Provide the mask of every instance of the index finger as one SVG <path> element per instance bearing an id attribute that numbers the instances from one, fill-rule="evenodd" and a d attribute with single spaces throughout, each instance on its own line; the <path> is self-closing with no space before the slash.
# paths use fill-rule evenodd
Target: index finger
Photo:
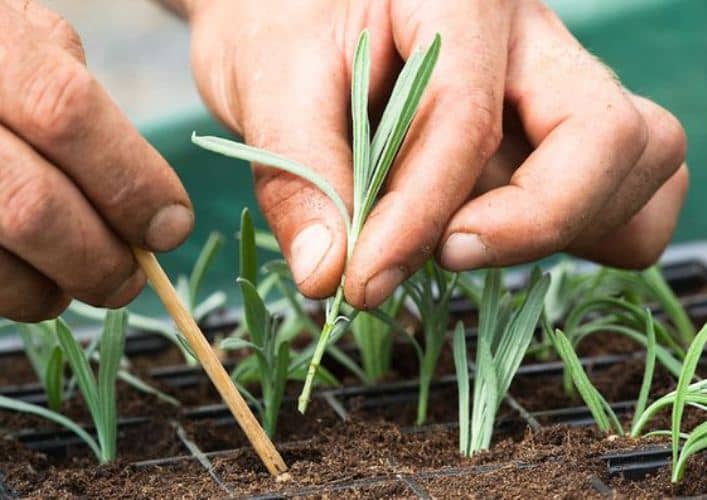
<path id="1" fill-rule="evenodd" d="M 129 242 L 155 250 L 168 250 L 180 243 L 191 230 L 193 219 L 190 201 L 177 176 L 162 157 L 140 135 L 97 82 L 77 59 L 30 27 L 18 13 L 6 8 L 8 12 L 0 20 L 0 63 L 3 68 L 3 77 L 0 81 L 0 121 L 66 173 L 81 189 L 97 210 L 116 232 Z"/>
<path id="2" fill-rule="evenodd" d="M 647 140 L 646 125 L 640 114 L 610 72 L 580 46 L 548 9 L 535 2 L 526 2 L 518 10 L 513 53 L 509 65 L 507 96 L 517 108 L 529 139 L 535 149 L 511 178 L 509 185 L 494 189 L 467 203 L 450 221 L 440 255 L 441 263 L 450 270 L 474 269 L 479 267 L 511 265 L 530 261 L 562 250 L 582 232 L 608 202 L 639 159 Z"/>

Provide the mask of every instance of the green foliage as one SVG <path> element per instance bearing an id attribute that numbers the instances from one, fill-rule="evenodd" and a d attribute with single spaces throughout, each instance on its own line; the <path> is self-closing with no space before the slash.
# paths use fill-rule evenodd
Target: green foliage
<path id="1" fill-rule="evenodd" d="M 658 413 L 672 405 L 671 428 L 669 432 L 672 441 L 673 463 L 672 481 L 677 482 L 682 479 L 687 462 L 690 457 L 707 448 L 707 422 L 703 422 L 697 426 L 686 436 L 681 432 L 682 422 L 685 406 L 689 405 L 707 412 L 707 380 L 694 381 L 696 369 L 707 342 L 707 325 L 705 325 L 695 337 L 685 357 L 675 390 L 659 398 L 637 415 L 632 424 L 631 435 L 637 438 L 642 432 L 644 428 Z M 680 441 L 683 437 L 685 441 L 680 449 Z M 662 430 L 650 434 L 664 434 Z"/>
<path id="2" fill-rule="evenodd" d="M 470 419 L 468 408 L 469 403 L 468 370 L 466 358 L 467 352 L 462 328 L 458 324 L 454 334 L 453 349 L 458 383 L 460 428 L 460 452 L 466 457 L 490 446 L 496 414 L 525 355 L 543 309 L 544 301 L 550 282 L 550 276 L 534 272 L 530 286 L 519 307 L 509 293 L 503 294 L 501 271 L 493 269 L 487 272 L 479 314 L 479 328 L 476 357 L 473 400 Z"/>
<path id="3" fill-rule="evenodd" d="M 55 321 L 54 331 L 59 345 L 75 377 L 80 391 L 88 408 L 97 433 L 97 441 L 78 425 L 55 411 L 31 404 L 5 397 L 0 397 L 0 407 L 12 410 L 30 413 L 46 418 L 64 427 L 78 435 L 92 450 L 101 463 L 113 461 L 116 457 L 117 433 L 117 411 L 115 386 L 121 358 L 123 354 L 127 316 L 126 310 L 116 310 L 107 313 L 100 341 L 100 362 L 97 377 L 93 372 L 88 359 L 64 321 L 60 319 Z"/>
<path id="4" fill-rule="evenodd" d="M 60 346 L 57 340 L 54 320 L 33 324 L 18 324 L 19 333 L 22 340 L 25 352 L 39 380 L 43 385 L 47 399 L 49 409 L 59 412 L 64 396 L 64 357 Z"/>
<path id="5" fill-rule="evenodd" d="M 460 320 L 455 326 L 453 338 L 453 356 L 457 380 L 458 398 L 459 445 L 459 450 L 462 455 L 467 455 L 470 441 L 470 415 L 469 411 L 470 405 L 470 398 L 468 356 L 468 351 L 466 343 L 465 329 L 463 324 Z"/>
<path id="6" fill-rule="evenodd" d="M 240 247 L 240 264 L 238 282 L 243 297 L 245 326 L 251 340 L 247 340 L 240 335 L 234 335 L 221 342 L 221 349 L 249 349 L 254 353 L 255 365 L 262 395 L 262 403 L 245 389 L 242 384 L 238 383 L 239 388 L 257 409 L 261 417 L 265 431 L 272 437 L 274 434 L 287 380 L 290 375 L 290 337 L 281 335 L 283 330 L 278 327 L 278 322 L 270 313 L 258 288 L 255 234 L 250 215 L 246 207 L 241 214 Z M 233 377 L 236 382 L 243 369 L 236 368 Z"/>
<path id="7" fill-rule="evenodd" d="M 683 366 L 675 392 L 675 398 L 673 402 L 671 422 L 671 433 L 674 469 L 673 467 L 672 481 L 676 482 L 681 479 L 687 459 L 691 455 L 707 447 L 707 431 L 704 424 L 698 426 L 688 438 L 682 450 L 679 450 L 681 425 L 685 406 L 688 401 L 689 388 L 694 377 L 697 365 L 703 353 L 707 340 L 707 324 L 699 332 L 692 343 L 685 358 Z"/>
<path id="8" fill-rule="evenodd" d="M 420 318 L 424 339 L 424 344 L 420 345 L 412 335 L 404 335 L 412 344 L 418 357 L 419 365 L 419 390 L 417 416 L 416 424 L 421 425 L 426 421 L 430 386 L 446 336 L 449 319 L 449 303 L 458 278 L 458 274 L 444 271 L 432 261 L 428 261 L 413 277 L 403 284 L 406 294 L 416 305 Z"/>
<path id="9" fill-rule="evenodd" d="M 203 148 L 231 157 L 272 166 L 304 178 L 317 187 L 331 199 L 338 209 L 347 228 L 348 252 L 350 256 L 366 219 L 370 213 L 414 117 L 438 57 L 441 41 L 438 34 L 427 51 L 417 50 L 409 57 L 397 80 L 372 141 L 370 137 L 370 126 L 368 118 L 368 90 L 370 74 L 370 52 L 368 31 L 362 31 L 355 50 L 352 74 L 351 97 L 353 129 L 353 190 L 354 200 L 353 215 L 351 219 L 342 199 L 329 183 L 309 168 L 275 154 L 221 138 L 192 136 L 192 141 Z M 308 403 L 313 383 L 323 355 L 331 343 L 331 337 L 338 323 L 343 323 L 342 329 L 353 319 L 340 316 L 343 299 L 344 276 L 333 299 L 328 304 L 325 323 L 312 356 L 302 392 L 299 399 L 299 410 L 304 413 Z"/>
<path id="10" fill-rule="evenodd" d="M 372 385 L 379 381 L 389 372 L 392 354 L 393 326 L 370 313 L 361 312 L 351 324 L 351 329 L 354 340 L 358 348 L 365 377 L 364 382 L 368 385 Z M 395 318 L 401 309 L 405 296 L 401 293 L 397 293 L 384 302 L 378 309 L 382 313 L 391 318 Z"/>
<path id="11" fill-rule="evenodd" d="M 548 333 L 557 351 L 565 366 L 567 372 L 591 413 L 599 429 L 605 432 L 609 432 L 613 429 L 618 435 L 623 435 L 623 429 L 619 420 L 614 411 L 600 393 L 592 384 L 582 366 L 581 363 L 570 342 L 562 331 L 558 329 L 553 332 Z"/>

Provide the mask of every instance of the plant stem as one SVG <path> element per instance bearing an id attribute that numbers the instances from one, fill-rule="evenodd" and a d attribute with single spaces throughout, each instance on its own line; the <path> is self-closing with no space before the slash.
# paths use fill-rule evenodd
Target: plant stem
<path id="1" fill-rule="evenodd" d="M 329 337 L 335 328 L 341 305 L 343 301 L 343 284 L 344 280 L 342 277 L 342 282 L 338 289 L 334 299 L 327 311 L 325 324 L 322 330 L 315 350 L 309 365 L 307 374 L 303 388 L 298 400 L 298 412 L 304 414 L 308 405 L 314 380 L 322 358 L 327 346 Z"/>

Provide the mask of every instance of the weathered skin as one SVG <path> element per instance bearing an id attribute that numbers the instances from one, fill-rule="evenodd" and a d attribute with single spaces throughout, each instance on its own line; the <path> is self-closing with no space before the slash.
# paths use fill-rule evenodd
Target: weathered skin
<path id="1" fill-rule="evenodd" d="M 191 18 L 193 37 L 192 61 L 199 89 L 214 113 L 251 144 L 289 156 L 319 171 L 349 203 L 352 187 L 348 99 L 352 55 L 358 33 L 368 27 L 372 46 L 372 110 L 379 113 L 403 60 L 417 47 L 430 43 L 436 31 L 442 33 L 442 53 L 418 114 L 380 202 L 369 219 L 346 268 L 346 299 L 357 307 L 376 307 L 397 285 L 433 254 L 449 269 L 457 270 L 519 263 L 564 250 L 619 267 L 639 268 L 654 263 L 669 241 L 686 192 L 685 135 L 678 121 L 664 109 L 623 89 L 611 71 L 581 47 L 552 12 L 537 0 L 371 0 L 367 1 L 195 0 L 182 3 Z M 302 293 L 320 298 L 332 293 L 344 269 L 345 231 L 333 204 L 306 182 L 278 171 L 255 166 L 257 197 L 292 268 Z"/>
<path id="2" fill-rule="evenodd" d="M 440 61 L 380 202 L 366 225 L 346 269 L 346 299 L 356 307 L 374 307 L 432 254 L 447 268 L 456 270 L 518 263 L 564 250 L 617 266 L 644 267 L 656 260 L 670 239 L 687 187 L 684 132 L 677 120 L 660 106 L 626 92 L 608 69 L 583 49 L 551 11 L 535 0 L 161 0 L 175 5 L 189 19 L 193 36 L 192 61 L 197 85 L 214 114 L 251 144 L 281 153 L 318 170 L 350 205 L 352 184 L 348 110 L 351 57 L 360 30 L 369 28 L 372 47 L 371 105 L 374 114 L 381 110 L 404 58 L 440 31 L 443 40 Z M 190 202 L 173 171 L 136 131 L 86 70 L 80 40 L 64 20 L 30 0 L 0 0 L 0 255 L 0 315 L 28 322 L 59 315 L 72 296 L 96 305 L 119 306 L 131 301 L 146 281 L 130 255 L 129 243 L 160 251 L 172 248 L 184 240 L 194 223 Z M 333 204 L 310 184 L 292 176 L 256 165 L 256 194 L 303 293 L 314 298 L 332 294 L 344 271 L 346 250 L 344 226 Z"/>

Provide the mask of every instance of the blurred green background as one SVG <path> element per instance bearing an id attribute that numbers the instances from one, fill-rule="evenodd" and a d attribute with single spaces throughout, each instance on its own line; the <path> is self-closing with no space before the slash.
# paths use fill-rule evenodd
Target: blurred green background
<path id="1" fill-rule="evenodd" d="M 551 2 L 583 44 L 615 70 L 629 89 L 656 101 L 677 115 L 687 129 L 689 140 L 688 160 L 691 171 L 691 188 L 675 237 L 675 242 L 707 237 L 707 172 L 703 167 L 707 158 L 707 62 L 705 58 L 707 54 L 707 0 L 650 1 L 559 1 Z M 189 138 L 194 129 L 200 134 L 229 135 L 203 111 L 169 117 L 143 127 L 143 132 L 176 168 L 195 204 L 197 223 L 195 232 L 182 248 L 159 257 L 171 275 L 186 271 L 211 230 L 218 230 L 226 236 L 227 242 L 208 279 L 208 287 L 224 288 L 235 300 L 235 235 L 241 208 L 246 205 L 254 209 L 257 224 L 264 228 L 263 219 L 257 211 L 252 192 L 252 180 L 247 166 L 242 163 L 202 151 L 191 144 Z M 154 300 L 146 293 L 139 308 L 154 308 Z"/>

